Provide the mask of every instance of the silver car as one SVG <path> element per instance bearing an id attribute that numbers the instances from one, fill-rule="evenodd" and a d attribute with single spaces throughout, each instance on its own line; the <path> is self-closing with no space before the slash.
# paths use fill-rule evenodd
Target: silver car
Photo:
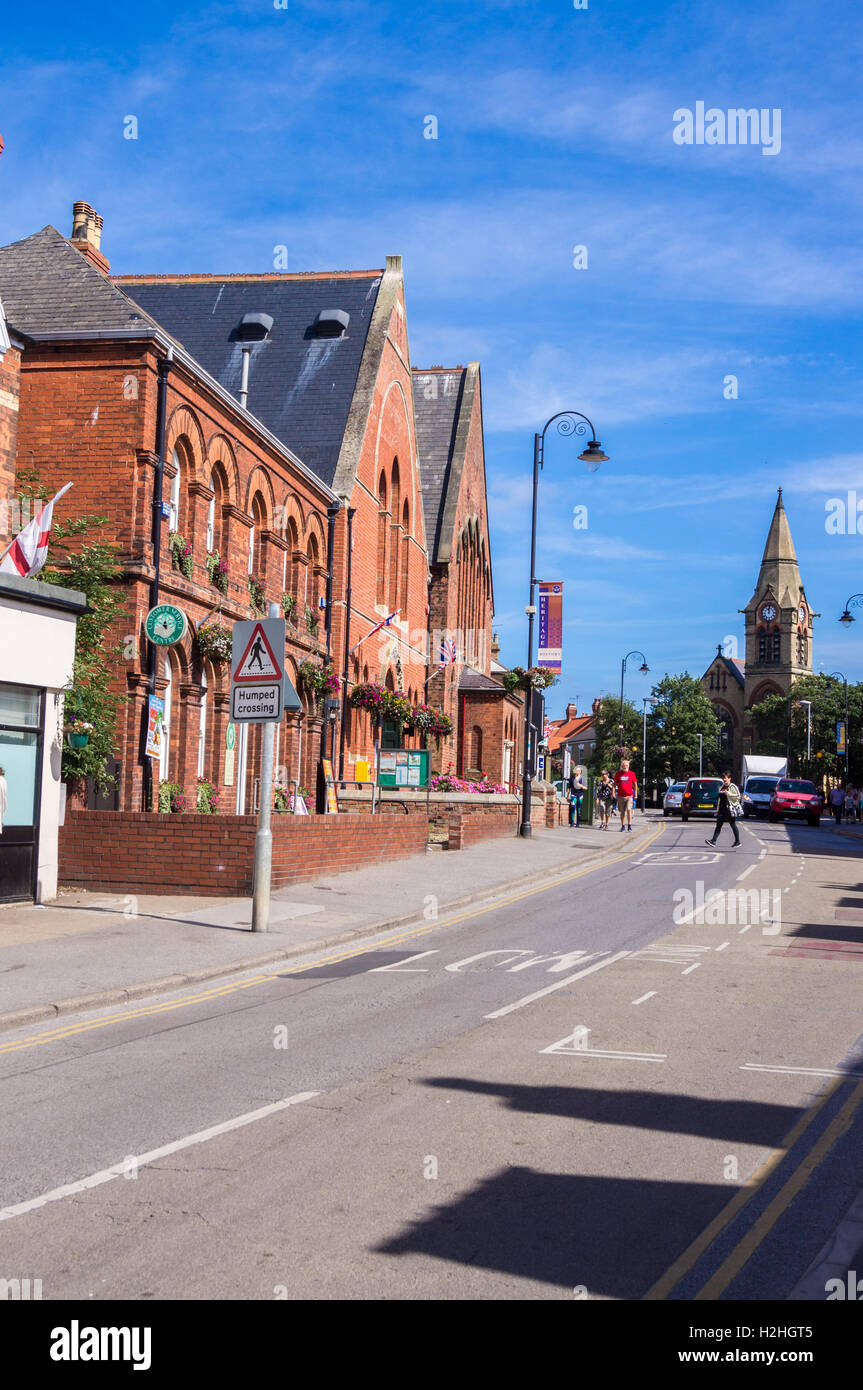
<path id="1" fill-rule="evenodd" d="M 768 816 L 770 812 L 771 800 L 780 778 L 759 774 L 747 776 L 742 794 L 743 816 L 747 817 Z"/>
<path id="2" fill-rule="evenodd" d="M 676 814 L 680 814 L 682 804 L 683 794 L 686 786 L 686 782 L 675 782 L 666 792 L 663 798 L 663 815 L 666 817 Z"/>

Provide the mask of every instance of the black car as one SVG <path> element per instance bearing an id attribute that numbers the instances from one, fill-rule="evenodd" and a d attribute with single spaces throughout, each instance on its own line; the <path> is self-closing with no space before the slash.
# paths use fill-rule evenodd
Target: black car
<path id="1" fill-rule="evenodd" d="M 683 795 L 681 810 L 681 820 L 686 823 L 690 816 L 705 816 L 716 817 L 719 791 L 722 785 L 722 779 L 713 777 L 688 778 Z"/>

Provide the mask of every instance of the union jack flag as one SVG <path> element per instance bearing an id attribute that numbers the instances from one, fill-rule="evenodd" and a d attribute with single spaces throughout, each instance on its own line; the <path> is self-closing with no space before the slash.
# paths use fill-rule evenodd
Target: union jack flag
<path id="1" fill-rule="evenodd" d="M 455 641 L 450 639 L 442 639 L 440 646 L 440 652 L 439 669 L 442 669 L 451 664 L 455 664 L 457 660 L 457 654 Z"/>

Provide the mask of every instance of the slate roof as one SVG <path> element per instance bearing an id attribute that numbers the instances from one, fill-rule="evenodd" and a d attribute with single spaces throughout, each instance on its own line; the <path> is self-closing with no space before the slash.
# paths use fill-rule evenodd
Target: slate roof
<path id="1" fill-rule="evenodd" d="M 503 694 L 505 693 L 502 683 L 482 673 L 466 667 L 460 674 L 458 689 L 460 693 L 475 691 L 492 691 Z"/>
<path id="2" fill-rule="evenodd" d="M 329 486 L 333 482 L 368 332 L 384 272 L 372 271 L 300 275 L 149 277 L 121 276 L 113 280 L 169 332 L 229 393 L 239 395 L 243 346 L 235 334 L 241 319 L 247 313 L 270 314 L 274 324 L 267 340 L 251 343 L 247 409 L 296 454 Z M 351 316 L 347 330 L 342 337 L 316 337 L 311 330 L 321 310 L 344 310 Z"/>
<path id="3" fill-rule="evenodd" d="M 54 228 L 50 225 L 28 237 L 0 248 L 0 289 L 9 325 L 24 335 L 61 337 L 64 332 L 129 332 L 144 325 L 150 328 L 157 326 Z"/>
<path id="4" fill-rule="evenodd" d="M 445 501 L 452 470 L 454 449 L 467 372 L 465 367 L 446 370 L 413 370 L 414 406 L 421 485 L 429 559 L 431 563 L 437 563 Z"/>

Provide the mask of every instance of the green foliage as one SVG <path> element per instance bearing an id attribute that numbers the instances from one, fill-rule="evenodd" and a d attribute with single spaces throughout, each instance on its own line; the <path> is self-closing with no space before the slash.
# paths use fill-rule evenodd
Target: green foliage
<path id="1" fill-rule="evenodd" d="M 125 608 L 125 594 L 117 582 L 121 572 L 117 562 L 118 546 L 90 534 L 109 524 L 105 516 L 85 515 L 68 520 L 55 517 L 50 536 L 48 561 L 37 577 L 41 583 L 79 590 L 85 594 L 89 610 L 78 617 L 72 687 L 65 694 L 65 719 L 87 720 L 94 726 L 86 748 L 72 749 L 64 738 L 61 769 L 62 779 L 71 785 L 92 777 L 101 792 L 109 788 L 115 779 L 106 774 L 106 760 L 114 751 L 118 710 L 127 697 L 109 687 L 108 672 L 124 649 L 121 640 L 109 637 Z M 32 473 L 18 474 L 20 494 L 44 503 L 53 492 Z M 74 502 L 74 489 L 65 500 Z"/>
<path id="2" fill-rule="evenodd" d="M 250 576 L 248 580 L 249 596 L 250 605 L 253 611 L 259 615 L 264 615 L 267 610 L 267 600 L 262 586 L 254 577 Z"/>
<path id="3" fill-rule="evenodd" d="M 836 753 L 836 723 L 845 717 L 844 685 L 840 680 L 814 674 L 796 679 L 792 688 L 789 731 L 789 703 L 786 695 L 771 695 L 751 710 L 758 736 L 754 752 L 769 755 L 784 756 L 788 745 L 790 755 L 789 772 L 819 780 L 822 774 L 844 780 L 845 757 Z M 863 728 L 863 684 L 848 685 L 849 752 L 849 778 L 856 786 L 863 775 L 863 749 L 860 742 Z M 811 699 L 811 758 L 807 764 L 807 707 L 798 702 Z"/>
<path id="4" fill-rule="evenodd" d="M 631 750 L 635 744 L 640 747 L 641 740 L 642 721 L 639 713 L 631 702 L 623 700 L 623 743 L 621 744 L 619 728 L 620 720 L 620 701 L 619 697 L 603 696 L 595 716 L 596 742 L 591 766 L 597 771 L 605 768 L 612 772 L 618 768 L 621 757 L 621 747 Z"/>
<path id="5" fill-rule="evenodd" d="M 676 781 L 697 773 L 699 765 L 699 733 L 703 735 L 703 770 L 706 775 L 714 775 L 725 770 L 729 760 L 722 756 L 719 749 L 719 724 L 710 701 L 699 680 L 686 673 L 673 676 L 667 675 L 653 687 L 652 694 L 656 702 L 647 710 L 647 767 L 649 780 L 654 781 L 669 776 Z"/>
<path id="6" fill-rule="evenodd" d="M 305 625 L 307 633 L 316 639 L 318 635 L 318 621 L 315 615 L 315 611 L 308 605 L 305 605 L 304 614 Z"/>
<path id="7" fill-rule="evenodd" d="M 187 811 L 187 806 L 185 794 L 181 785 L 171 781 L 160 781 L 158 789 L 157 809 L 161 814 L 180 813 Z"/>

